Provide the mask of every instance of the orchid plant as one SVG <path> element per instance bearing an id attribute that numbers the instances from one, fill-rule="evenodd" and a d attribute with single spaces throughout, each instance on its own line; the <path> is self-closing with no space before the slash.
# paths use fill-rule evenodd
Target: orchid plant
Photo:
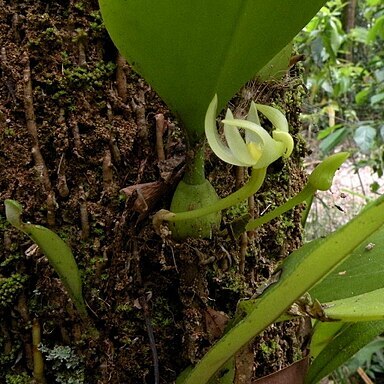
<path id="1" fill-rule="evenodd" d="M 162 221 L 170 222 L 174 238 L 181 239 L 193 233 L 202 234 L 202 225 L 195 226 L 191 221 L 202 217 L 206 218 L 215 213 L 240 203 L 257 192 L 262 185 L 266 175 L 266 168 L 280 157 L 287 158 L 293 153 L 294 141 L 290 134 L 287 120 L 282 112 L 273 107 L 252 102 L 246 119 L 235 119 L 231 110 L 227 109 L 225 118 L 222 122 L 226 145 L 222 140 L 216 126 L 217 96 L 215 95 L 207 110 L 205 118 L 205 132 L 208 143 L 213 151 L 221 160 L 237 166 L 252 167 L 251 177 L 245 185 L 233 193 L 222 199 L 217 198 L 213 202 L 195 210 L 185 210 L 180 212 L 171 205 L 171 211 L 161 210 L 154 217 L 155 227 Z M 319 190 L 326 190 L 330 188 L 335 172 L 348 157 L 348 153 L 340 153 L 328 158 L 315 169 L 310 177 L 307 185 L 299 194 L 293 197 L 279 207 L 258 219 L 248 222 L 244 230 L 254 229 L 278 216 L 304 201 L 308 200 Z M 261 125 L 258 112 L 259 110 L 271 123 L 274 128 L 271 135 Z M 219 223 L 221 216 L 216 214 L 215 218 Z M 244 139 L 239 130 L 244 128 Z M 191 186 L 186 186 L 182 185 L 186 188 L 189 194 Z M 209 235 L 213 227 L 208 227 Z M 180 227 L 176 226 L 180 222 Z M 183 230 L 187 227 L 187 231 Z"/>

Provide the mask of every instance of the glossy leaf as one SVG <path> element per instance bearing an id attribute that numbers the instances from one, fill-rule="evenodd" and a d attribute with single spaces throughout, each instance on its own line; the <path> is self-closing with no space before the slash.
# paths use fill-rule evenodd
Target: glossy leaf
<path id="1" fill-rule="evenodd" d="M 87 317 L 87 313 L 82 294 L 82 283 L 79 271 L 76 262 L 69 246 L 54 232 L 42 226 L 22 222 L 20 217 L 22 212 L 22 207 L 17 201 L 11 200 L 5 200 L 6 216 L 7 220 L 14 226 L 21 231 L 25 233 L 37 244 L 59 276 L 69 295 L 80 313 L 83 317 Z"/>
<path id="2" fill-rule="evenodd" d="M 254 76 L 272 59 L 282 50 L 316 13 L 325 2 L 324 0 L 270 0 L 198 0 L 190 1 L 168 0 L 99 0 L 101 12 L 109 34 L 119 50 L 137 72 L 147 80 L 164 100 L 175 114 L 180 118 L 191 138 L 202 138 L 204 133 L 204 117 L 207 107 L 215 94 L 218 94 L 221 109 L 243 84 Z"/>
<path id="3" fill-rule="evenodd" d="M 372 204 L 347 224 L 326 238 L 309 243 L 293 253 L 283 262 L 281 269 L 276 272 L 280 274 L 277 282 L 271 285 L 254 304 L 254 309 L 217 342 L 189 374 L 177 383 L 189 384 L 196 383 L 206 384 L 213 373 L 220 369 L 231 356 L 274 321 L 294 302 L 349 255 L 358 246 L 364 243 L 368 237 L 382 226 L 384 214 L 384 195 Z"/>

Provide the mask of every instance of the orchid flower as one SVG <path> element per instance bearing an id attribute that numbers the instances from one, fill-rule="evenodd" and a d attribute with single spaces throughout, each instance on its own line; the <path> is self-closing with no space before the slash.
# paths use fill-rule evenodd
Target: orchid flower
<path id="1" fill-rule="evenodd" d="M 217 95 L 215 95 L 208 108 L 205 119 L 205 131 L 208 142 L 213 151 L 219 158 L 228 163 L 239 166 L 252 167 L 255 169 L 265 168 L 280 157 L 289 157 L 292 152 L 294 145 L 293 140 L 288 130 L 288 123 L 284 115 L 278 110 L 272 107 L 264 105 L 256 104 L 252 101 L 246 120 L 234 119 L 232 112 L 228 109 L 224 120 L 222 121 L 224 125 L 224 134 L 227 144 L 224 144 L 217 130 L 216 125 Z M 264 114 L 271 122 L 275 128 L 271 136 L 261 125 L 258 115 L 258 111 Z M 238 128 L 243 128 L 245 133 L 243 138 Z"/>

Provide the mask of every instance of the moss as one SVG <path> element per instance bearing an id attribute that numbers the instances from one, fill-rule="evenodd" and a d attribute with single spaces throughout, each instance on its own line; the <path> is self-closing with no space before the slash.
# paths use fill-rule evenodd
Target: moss
<path id="1" fill-rule="evenodd" d="M 0 268 L 5 268 L 11 266 L 16 262 L 22 259 L 23 259 L 23 255 L 20 253 L 14 253 L 9 256 L 4 260 L 0 263 Z"/>
<path id="2" fill-rule="evenodd" d="M 20 340 L 14 340 L 11 344 L 11 340 L 0 337 L 0 351 L 1 349 L 0 358 L 0 379 L 4 379 L 4 376 L 7 371 L 7 368 L 14 365 L 16 360 L 22 349 L 22 345 Z"/>
<path id="3" fill-rule="evenodd" d="M 32 378 L 25 372 L 24 372 L 20 374 L 7 374 L 5 378 L 5 384 L 30 384 Z"/>
<path id="4" fill-rule="evenodd" d="M 101 62 L 97 62 L 92 69 L 92 67 L 87 67 L 75 66 L 64 69 L 64 79 L 63 77 L 64 85 L 63 83 L 64 89 L 68 87 L 78 89 L 82 88 L 89 89 L 94 88 L 98 88 L 102 87 L 105 81 L 113 72 L 115 68 L 115 64 L 111 62 L 107 63 Z"/>
<path id="5" fill-rule="evenodd" d="M 0 308 L 5 308 L 9 306 L 14 304 L 18 296 L 22 290 L 26 281 L 27 281 L 28 277 L 24 275 L 18 274 L 20 273 L 16 273 L 9 277 L 4 277 L 0 278 Z"/>
<path id="6" fill-rule="evenodd" d="M 226 218 L 230 221 L 243 216 L 247 214 L 248 212 L 248 202 L 246 201 L 244 201 L 240 203 L 227 209 L 226 212 Z"/>
<path id="7" fill-rule="evenodd" d="M 269 355 L 274 355 L 280 348 L 279 344 L 274 340 L 267 340 L 269 341 L 264 341 L 260 343 L 259 348 L 260 346 L 260 349 L 267 359 Z"/>

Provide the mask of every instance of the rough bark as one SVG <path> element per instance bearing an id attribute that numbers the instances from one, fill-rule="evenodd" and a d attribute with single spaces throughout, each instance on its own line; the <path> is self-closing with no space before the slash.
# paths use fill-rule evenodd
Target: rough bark
<path id="1" fill-rule="evenodd" d="M 343 28 L 346 33 L 349 33 L 355 26 L 356 9 L 357 5 L 357 0 L 345 0 L 342 2 L 346 5 L 345 6 L 343 10 L 343 16 L 342 18 Z M 348 61 L 353 61 L 353 44 L 349 43 L 347 48 L 347 52 L 345 54 L 345 59 Z"/>
<path id="2" fill-rule="evenodd" d="M 70 244 L 83 275 L 85 296 L 91 317 L 100 333 L 97 337 L 82 323 L 56 275 L 45 259 L 27 238 L 6 224 L 3 203 L 0 207 L 1 232 L 0 252 L 0 381 L 9 383 L 12 378 L 31 377 L 34 365 L 33 356 L 32 324 L 40 327 L 44 366 L 43 376 L 50 382 L 107 383 L 154 383 L 158 375 L 160 383 L 171 383 L 186 366 L 197 361 L 223 331 L 222 319 L 233 316 L 238 299 L 253 295 L 270 276 L 276 264 L 301 244 L 300 207 L 237 241 L 226 235 L 216 235 L 212 241 L 196 239 L 177 244 L 165 232 L 161 238 L 154 232 L 150 216 L 158 209 L 168 207 L 173 190 L 182 173 L 185 147 L 177 122 L 151 88 L 130 69 L 112 45 L 102 25 L 96 0 L 76 1 L 0 1 L 0 44 L 1 48 L 0 85 L 0 201 L 11 197 L 24 205 L 24 220 L 51 227 Z M 241 115 L 248 107 L 250 98 L 266 103 L 275 102 L 286 110 L 297 145 L 293 156 L 288 162 L 278 161 L 269 168 L 266 183 L 254 199 L 252 215 L 256 217 L 295 194 L 304 184 L 299 160 L 306 153 L 299 135 L 300 125 L 298 119 L 302 86 L 299 80 L 288 76 L 282 82 L 270 85 L 251 83 L 233 101 Z M 280 327 L 272 326 L 245 350 L 249 363 L 240 367 L 237 377 L 260 377 L 294 361 L 301 352 L 297 324 L 287 323 Z M 207 150 L 207 174 L 221 196 L 225 196 L 246 179 L 247 173 L 235 176 L 235 170 L 225 165 Z M 243 211 L 245 207 L 230 209 L 225 218 L 226 223 Z M 63 346 L 73 361 L 70 369 L 63 362 Z"/>

